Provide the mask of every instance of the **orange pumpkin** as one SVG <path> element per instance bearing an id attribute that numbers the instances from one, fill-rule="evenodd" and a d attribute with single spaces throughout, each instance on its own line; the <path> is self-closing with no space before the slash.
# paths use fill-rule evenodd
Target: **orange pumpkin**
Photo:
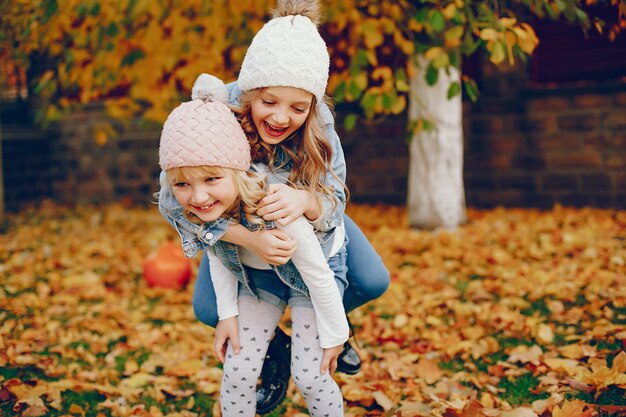
<path id="1" fill-rule="evenodd" d="M 143 264 L 143 276 L 149 286 L 154 287 L 182 289 L 189 283 L 191 276 L 191 267 L 190 263 L 185 257 L 179 244 L 169 241 L 162 244 L 154 251 L 147 256 Z"/>

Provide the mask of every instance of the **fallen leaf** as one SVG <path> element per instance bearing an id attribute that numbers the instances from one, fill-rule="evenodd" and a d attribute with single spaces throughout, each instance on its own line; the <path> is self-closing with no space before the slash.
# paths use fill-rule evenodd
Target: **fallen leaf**
<path id="1" fill-rule="evenodd" d="M 395 405 L 393 401 L 388 398 L 382 391 L 377 391 L 373 393 L 373 396 L 376 402 L 377 403 L 386 411 L 388 411 L 392 409 Z"/>
<path id="2" fill-rule="evenodd" d="M 443 374 L 441 370 L 438 365 L 437 360 L 431 359 L 421 358 L 416 366 L 416 370 L 418 377 L 424 379 L 427 384 L 432 384 L 436 382 L 440 379 Z"/>
<path id="3" fill-rule="evenodd" d="M 565 401 L 562 405 L 554 407 L 552 413 L 552 417 L 590 417 L 594 414 L 592 409 L 588 409 L 585 411 L 587 404 L 582 401 L 578 400 L 574 400 L 570 401 Z"/>
<path id="4" fill-rule="evenodd" d="M 502 412 L 501 417 L 538 417 L 538 415 L 531 409 L 523 407 L 520 407 L 513 410 L 509 411 Z"/>
<path id="5" fill-rule="evenodd" d="M 534 345 L 530 347 L 525 345 L 521 345 L 514 348 L 509 355 L 507 361 L 513 363 L 517 362 L 526 363 L 531 363 L 535 365 L 539 365 L 540 361 L 540 357 L 543 353 L 542 349 L 538 345 Z"/>

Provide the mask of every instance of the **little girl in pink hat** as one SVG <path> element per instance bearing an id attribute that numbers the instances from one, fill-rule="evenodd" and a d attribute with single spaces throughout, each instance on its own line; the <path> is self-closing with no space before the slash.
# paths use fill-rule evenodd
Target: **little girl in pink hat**
<path id="1" fill-rule="evenodd" d="M 263 263 L 253 252 L 221 240 L 206 248 L 217 298 L 219 321 L 216 328 L 215 345 L 216 354 L 224 366 L 220 403 L 223 416 L 254 416 L 256 407 L 256 382 L 259 377 L 270 339 L 287 305 L 291 306 L 292 326 L 291 367 L 295 383 L 305 399 L 312 416 L 343 416 L 343 402 L 341 392 L 332 376 L 339 355 L 348 337 L 348 326 L 342 303 L 341 286 L 337 284 L 311 224 L 303 217 L 280 228 L 298 242 L 290 263 L 265 269 Z M 179 232 L 183 240 L 189 234 L 180 232 L 181 227 L 201 237 L 219 221 L 243 225 L 251 230 L 270 230 L 275 224 L 255 215 L 259 201 L 266 195 L 268 185 L 277 179 L 270 173 L 259 172 L 260 166 L 251 165 L 250 146 L 243 130 L 229 107 L 215 98 L 224 98 L 225 85 L 216 79 L 212 95 L 182 104 L 172 111 L 164 125 L 160 141 L 159 160 L 166 177 L 161 192 L 172 192 L 183 212 L 175 213 L 160 205 L 161 213 Z M 255 268 L 255 274 L 248 274 L 249 268 Z"/>

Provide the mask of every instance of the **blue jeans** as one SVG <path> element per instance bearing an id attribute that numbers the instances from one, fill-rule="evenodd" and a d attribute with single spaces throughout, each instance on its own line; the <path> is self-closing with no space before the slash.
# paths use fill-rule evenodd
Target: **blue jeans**
<path id="1" fill-rule="evenodd" d="M 337 283 L 341 291 L 343 286 L 343 302 L 346 313 L 382 295 L 388 287 L 390 282 L 389 273 L 381 259 L 360 229 L 348 216 L 343 216 L 348 239 L 346 264 L 347 268 L 347 284 Z M 203 254 L 194 288 L 192 303 L 195 314 L 198 320 L 212 327 L 217 326 L 218 318 L 215 292 L 210 275 L 209 263 L 206 254 Z M 331 265 L 337 281 L 338 274 L 335 268 Z"/>

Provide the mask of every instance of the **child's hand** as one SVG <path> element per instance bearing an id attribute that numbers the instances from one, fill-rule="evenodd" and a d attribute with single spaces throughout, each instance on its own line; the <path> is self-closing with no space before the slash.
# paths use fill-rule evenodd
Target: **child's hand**
<path id="1" fill-rule="evenodd" d="M 226 354 L 227 342 L 230 339 L 233 350 L 235 354 L 238 354 L 240 350 L 240 346 L 238 332 L 238 320 L 237 316 L 235 316 L 219 321 L 216 327 L 214 342 L 214 349 L 219 361 L 224 364 Z"/>
<path id="2" fill-rule="evenodd" d="M 339 356 L 343 350 L 343 344 L 336 346 L 331 348 L 323 349 L 323 356 L 320 369 L 320 374 L 325 374 L 330 368 L 330 374 L 334 373 L 337 367 L 337 361 Z"/>
<path id="3" fill-rule="evenodd" d="M 291 257 L 296 248 L 297 244 L 296 240 L 292 240 L 287 233 L 281 230 L 275 229 L 263 230 L 253 234 L 254 238 L 250 239 L 247 243 L 247 247 L 255 253 L 262 261 L 271 265 L 281 265 L 286 263 Z"/>
<path id="4" fill-rule="evenodd" d="M 315 204 L 311 207 L 311 202 L 309 198 L 310 193 L 304 190 L 297 190 L 284 184 L 270 184 L 266 196 L 260 200 L 257 214 L 267 220 L 275 220 L 282 225 L 286 225 L 304 214 L 312 215 L 315 210 Z M 314 220 L 319 216 L 315 216 L 309 220 Z"/>

